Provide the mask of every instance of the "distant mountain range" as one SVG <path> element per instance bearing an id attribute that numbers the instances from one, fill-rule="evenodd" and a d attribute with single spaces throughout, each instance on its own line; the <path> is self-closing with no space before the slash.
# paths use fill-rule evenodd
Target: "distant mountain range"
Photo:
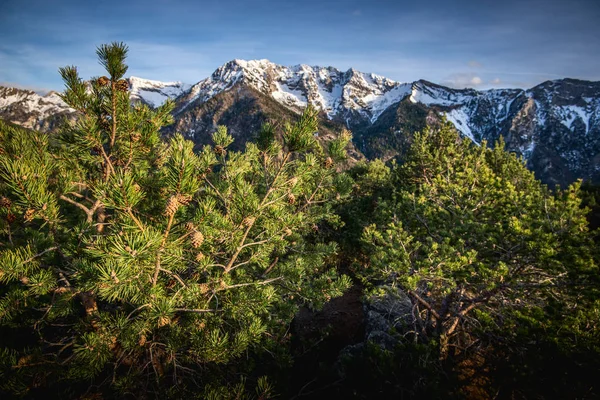
<path id="1" fill-rule="evenodd" d="M 569 79 L 548 81 L 528 90 L 514 89 L 497 89 L 482 91 L 471 89 L 456 90 L 422 80 L 410 83 L 399 83 L 381 76 L 359 72 L 353 69 L 342 71 L 335 68 L 303 65 L 286 67 L 263 60 L 234 60 L 218 68 L 211 76 L 192 85 L 175 82 L 160 82 L 133 77 L 129 78 L 131 98 L 156 108 L 168 98 L 175 101 L 175 124 L 165 130 L 167 134 L 178 130 L 200 145 L 209 142 L 210 135 L 218 125 L 226 125 L 236 138 L 238 146 L 251 139 L 263 122 L 292 118 L 309 103 L 321 110 L 322 121 L 320 135 L 326 138 L 336 135 L 345 127 L 354 133 L 354 158 L 401 158 L 410 143 L 414 132 L 437 123 L 444 117 L 455 125 L 462 135 L 477 144 L 487 141 L 491 146 L 502 135 L 508 149 L 524 157 L 528 165 L 542 181 L 550 185 L 567 185 L 580 177 L 600 183 L 600 83 Z M 63 116 L 74 116 L 74 111 L 69 109 L 54 92 L 41 96 L 31 91 L 0 87 L 0 118 L 34 129 L 52 131 Z"/>

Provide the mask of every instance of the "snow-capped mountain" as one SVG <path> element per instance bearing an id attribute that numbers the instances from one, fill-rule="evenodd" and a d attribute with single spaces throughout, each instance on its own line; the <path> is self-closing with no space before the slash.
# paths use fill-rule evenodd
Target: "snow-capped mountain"
<path id="1" fill-rule="evenodd" d="M 180 82 L 164 82 L 140 78 L 132 76 L 128 79 L 130 90 L 130 96 L 133 101 L 140 101 L 152 107 L 157 107 L 163 104 L 168 99 L 174 99 L 178 97 L 189 89 L 191 85 Z"/>
<path id="2" fill-rule="evenodd" d="M 512 89 L 479 91 L 471 90 L 453 90 L 422 81 L 415 82 L 409 101 L 427 106 L 446 116 L 465 136 L 477 143 L 485 140 L 491 145 L 503 135 L 508 149 L 522 155 L 539 177 L 549 184 L 565 184 L 579 178 L 600 179 L 600 83 L 568 79 L 544 82 L 529 90 Z"/>
<path id="3" fill-rule="evenodd" d="M 299 110 L 310 104 L 324 112 L 329 119 L 337 119 L 349 122 L 357 118 L 373 121 L 390 105 L 399 101 L 410 92 L 410 84 L 402 84 L 378 75 L 364 73 L 351 69 L 344 72 L 332 67 L 325 67 L 302 65 L 288 67 L 275 64 L 267 60 L 233 60 L 220 67 L 209 77 L 192 86 L 190 90 L 179 99 L 181 112 L 192 104 L 205 102 L 216 95 L 232 88 L 237 84 L 246 84 L 263 94 L 268 95 L 284 106 Z"/>
<path id="4" fill-rule="evenodd" d="M 226 125 L 237 139 L 238 146 L 251 139 L 263 122 L 291 118 L 310 103 L 322 112 L 323 122 L 319 133 L 325 137 L 334 135 L 344 127 L 350 128 L 354 135 L 354 144 L 366 157 L 401 157 L 410 142 L 413 133 L 439 121 L 443 115 L 467 138 L 478 144 L 484 141 L 491 145 L 503 135 L 508 149 L 523 156 L 536 175 L 546 183 L 565 185 L 580 177 L 600 182 L 600 83 L 566 79 L 546 82 L 531 89 L 456 90 L 425 81 L 401 83 L 373 74 L 364 73 L 351 69 L 344 71 L 331 67 L 300 65 L 286 67 L 264 60 L 233 60 L 219 67 L 211 76 L 192 85 L 175 82 L 162 82 L 133 77 L 129 78 L 131 98 L 156 108 L 167 99 L 175 99 L 174 123 L 166 132 L 178 131 L 193 139 L 199 146 L 210 141 L 210 135 L 218 125 Z M 53 129 L 57 116 L 73 114 L 54 92 L 44 96 L 18 89 L 0 88 L 0 117 L 31 128 L 46 130 Z"/>
<path id="5" fill-rule="evenodd" d="M 0 87 L 0 117 L 9 121 L 31 129 L 46 130 L 51 130 L 59 120 L 61 115 L 68 116 L 73 114 L 74 110 L 70 109 L 61 99 L 56 92 L 50 92 L 44 96 L 38 94 L 33 91 L 14 88 Z"/>

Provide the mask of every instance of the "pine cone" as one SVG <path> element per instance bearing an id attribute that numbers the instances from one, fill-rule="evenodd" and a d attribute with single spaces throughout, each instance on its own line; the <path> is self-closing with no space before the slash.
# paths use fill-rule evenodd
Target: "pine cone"
<path id="1" fill-rule="evenodd" d="M 197 262 L 198 262 L 202 261 L 205 257 L 205 256 L 202 252 L 198 252 L 198 253 L 195 258 Z"/>
<path id="2" fill-rule="evenodd" d="M 201 294 L 205 294 L 209 292 L 210 288 L 208 284 L 204 283 L 198 285 L 198 288 Z"/>
<path id="3" fill-rule="evenodd" d="M 285 228 L 285 231 L 284 229 L 285 236 L 291 236 L 293 233 L 291 229 L 289 228 Z"/>
<path id="4" fill-rule="evenodd" d="M 291 194 L 288 194 L 287 200 L 290 205 L 294 205 L 296 202 L 296 198 L 294 194 L 293 193 L 289 193 Z"/>
<path id="5" fill-rule="evenodd" d="M 226 153 L 226 151 L 224 147 L 220 145 L 216 145 L 214 148 L 215 155 L 216 154 L 220 156 L 224 156 Z"/>
<path id="6" fill-rule="evenodd" d="M 116 90 L 123 92 L 127 92 L 129 88 L 129 85 L 127 81 L 123 79 L 122 79 L 117 82 L 116 82 L 115 86 Z"/>
<path id="7" fill-rule="evenodd" d="M 296 177 L 291 178 L 289 181 L 288 181 L 290 185 L 290 186 L 294 187 L 297 183 L 298 182 L 298 178 Z"/>
<path id="8" fill-rule="evenodd" d="M 190 233 L 196 230 L 196 229 L 195 225 L 191 222 L 187 222 L 185 225 L 185 229 Z"/>
<path id="9" fill-rule="evenodd" d="M 331 157 L 327 157 L 324 163 L 324 167 L 328 169 L 332 167 L 334 164 L 334 163 Z"/>
<path id="10" fill-rule="evenodd" d="M 255 223 L 256 218 L 251 216 L 247 216 L 249 217 L 244 218 L 242 222 L 242 225 L 246 226 L 250 226 Z"/>
<path id="11" fill-rule="evenodd" d="M 204 236 L 201 232 L 197 231 L 193 231 L 195 232 L 191 235 L 191 242 L 193 247 L 195 248 L 199 248 L 202 244 L 204 241 Z"/>
<path id="12" fill-rule="evenodd" d="M 169 317 L 165 316 L 160 316 L 158 320 L 158 326 L 159 328 L 165 326 L 165 325 L 169 325 L 171 323 L 171 319 Z"/>
<path id="13" fill-rule="evenodd" d="M 10 208 L 12 204 L 11 200 L 6 197 L 2 197 L 1 199 L 0 197 L 0 207 L 6 208 Z"/>
<path id="14" fill-rule="evenodd" d="M 108 85 L 110 81 L 108 77 L 104 76 L 97 78 L 97 84 L 100 86 L 104 86 Z"/>
<path id="15" fill-rule="evenodd" d="M 141 335 L 139 340 L 138 343 L 139 346 L 142 347 L 146 344 L 147 340 L 146 336 L 145 335 Z"/>
<path id="16" fill-rule="evenodd" d="M 17 218 L 14 214 L 9 212 L 6 217 L 7 222 L 10 223 L 14 222 Z"/>
<path id="17" fill-rule="evenodd" d="M 180 205 L 186 205 L 191 201 L 192 197 L 188 195 L 178 194 L 177 197 L 177 199 Z"/>
<path id="18" fill-rule="evenodd" d="M 138 142 L 141 138 L 141 134 L 137 132 L 131 135 L 131 141 L 135 143 L 136 142 Z"/>
<path id="19" fill-rule="evenodd" d="M 168 201 L 165 210 L 164 214 L 167 216 L 171 216 L 175 214 L 177 211 L 180 205 L 178 200 L 178 196 L 171 196 Z"/>
<path id="20" fill-rule="evenodd" d="M 27 209 L 24 215 L 24 219 L 26 222 L 30 222 L 34 219 L 35 209 Z"/>

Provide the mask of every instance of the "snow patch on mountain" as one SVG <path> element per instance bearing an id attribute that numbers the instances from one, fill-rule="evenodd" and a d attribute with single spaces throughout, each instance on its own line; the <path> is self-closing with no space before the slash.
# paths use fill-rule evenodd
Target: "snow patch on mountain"
<path id="1" fill-rule="evenodd" d="M 464 109 L 454 109 L 444 114 L 448 121 L 452 123 L 462 134 L 470 139 L 475 144 L 479 145 L 478 141 L 475 138 L 471 129 L 470 125 L 471 125 L 469 116 L 467 114 Z"/>
<path id="2" fill-rule="evenodd" d="M 44 96 L 42 96 L 32 91 L 12 88 L 0 87 L 0 110 L 12 106 L 17 105 L 25 112 L 34 112 L 41 115 L 52 114 L 58 113 L 62 111 L 69 110 L 69 108 L 59 96 L 56 92 L 50 92 Z"/>
<path id="3" fill-rule="evenodd" d="M 573 105 L 566 105 L 568 106 L 556 107 L 555 112 L 559 118 L 560 122 L 570 130 L 574 129 L 573 123 L 578 119 L 584 124 L 585 128 L 585 133 L 587 134 L 589 130 L 590 121 L 591 113 L 585 108 L 579 106 Z"/>
<path id="4" fill-rule="evenodd" d="M 129 78 L 130 90 L 130 97 L 134 100 L 139 100 L 153 107 L 157 107 L 161 105 L 168 99 L 174 99 L 180 96 L 181 94 L 190 89 L 191 85 L 176 81 L 177 82 L 164 82 L 139 78 L 133 76 Z"/>

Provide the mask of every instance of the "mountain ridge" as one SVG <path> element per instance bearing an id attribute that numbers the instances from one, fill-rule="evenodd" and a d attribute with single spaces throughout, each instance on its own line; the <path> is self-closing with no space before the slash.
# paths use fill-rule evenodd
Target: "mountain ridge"
<path id="1" fill-rule="evenodd" d="M 425 80 L 398 82 L 376 74 L 363 73 L 352 68 L 343 71 L 336 68 L 306 65 L 282 66 L 266 60 L 245 60 L 235 59 L 220 66 L 208 77 L 193 84 L 178 82 L 163 82 L 134 77 L 128 78 L 132 101 L 156 107 L 168 99 L 175 101 L 174 115 L 177 129 L 200 143 L 216 128 L 216 122 L 225 120 L 241 129 L 238 120 L 249 120 L 241 104 L 249 102 L 270 109 L 253 122 L 274 118 L 272 105 L 247 90 L 244 96 L 230 96 L 218 106 L 205 107 L 208 101 L 234 88 L 248 87 L 296 113 L 309 104 L 315 106 L 321 113 L 322 120 L 338 126 L 334 131 L 346 127 L 354 132 L 356 148 L 370 157 L 400 157 L 415 130 L 439 122 L 442 117 L 453 123 L 463 136 L 478 144 L 484 141 L 493 145 L 501 135 L 505 138 L 507 149 L 523 156 L 528 165 L 544 183 L 565 185 L 578 178 L 600 181 L 600 83 L 571 78 L 547 81 L 528 89 L 454 89 Z M 21 89 L 0 88 L 0 117 L 30 128 L 49 130 L 55 127 L 57 117 L 73 114 L 55 93 L 41 96 L 30 91 L 14 92 Z M 254 133 L 240 134 L 248 139 Z"/>

